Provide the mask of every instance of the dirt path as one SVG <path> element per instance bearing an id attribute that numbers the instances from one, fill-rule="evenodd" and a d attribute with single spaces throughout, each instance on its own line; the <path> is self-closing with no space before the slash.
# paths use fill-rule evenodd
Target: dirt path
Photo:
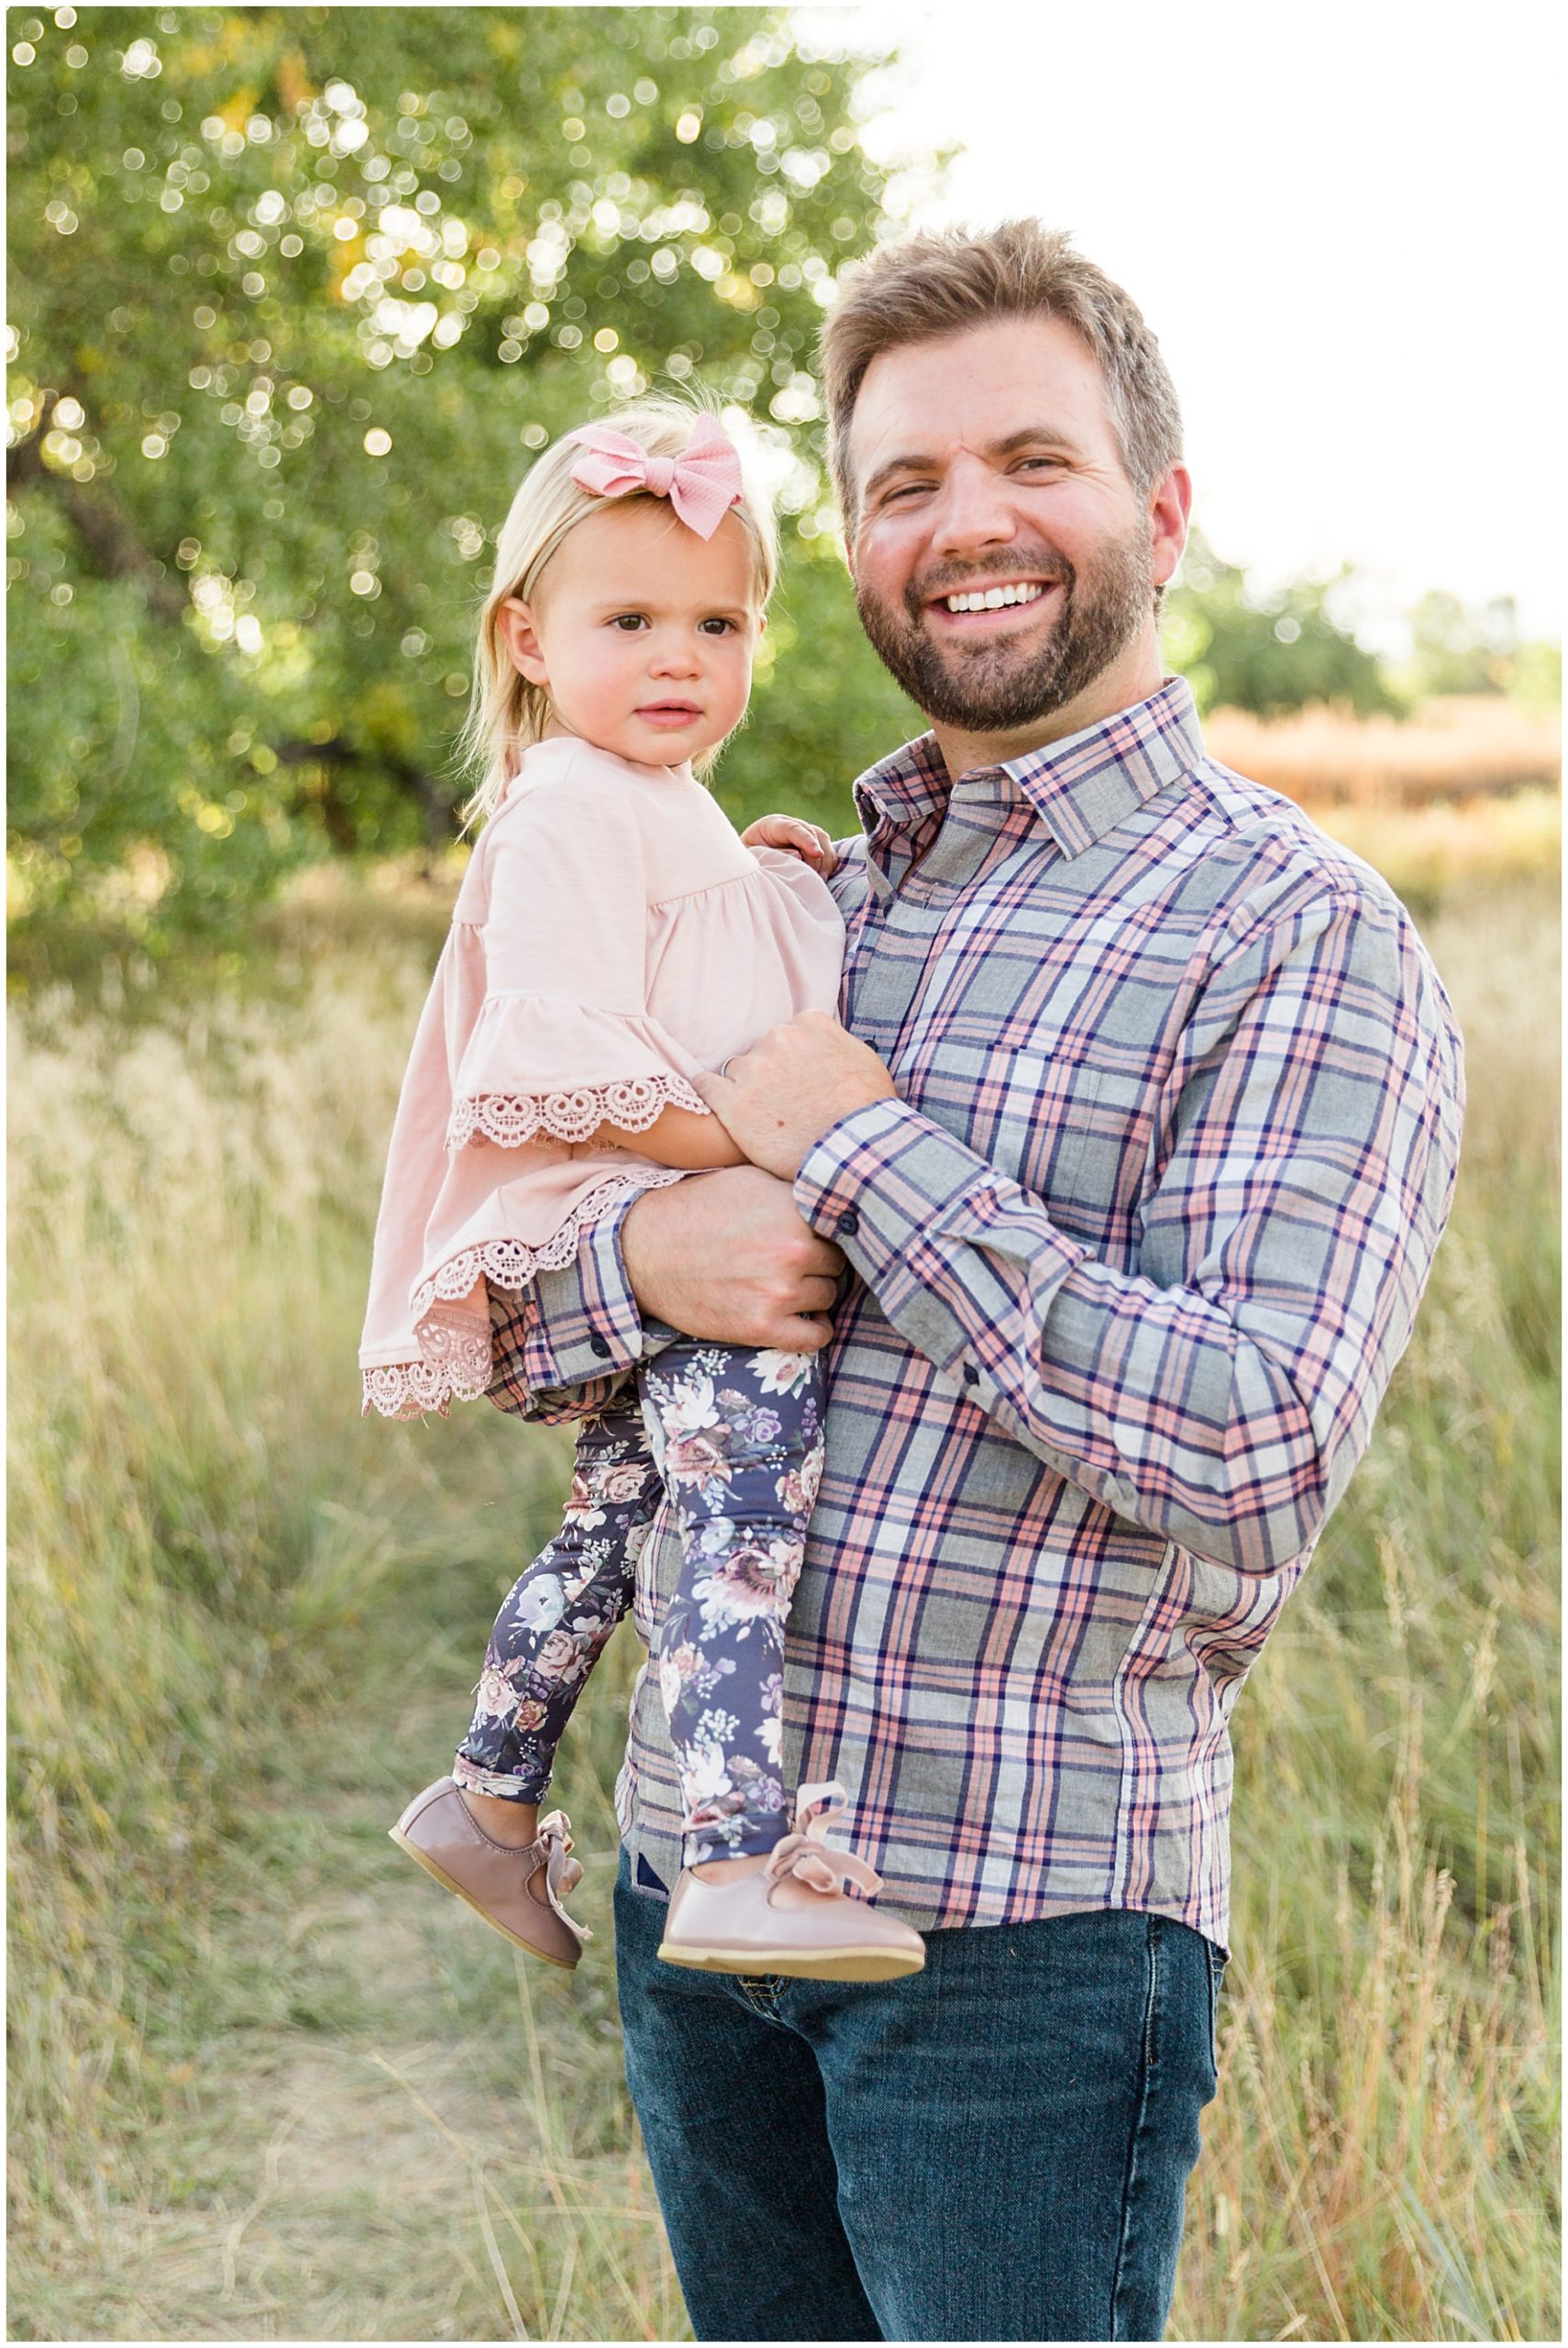
<path id="1" fill-rule="evenodd" d="M 415 1872 L 385 1834 L 408 1792 L 440 1771 L 449 1704 L 403 1693 L 415 1676 L 405 1662 L 358 1717 L 282 1744 L 271 1791 L 244 1847 L 231 1849 L 195 1940 L 195 1959 L 148 2051 L 174 2093 L 105 2177 L 94 2208 L 75 2212 L 44 2296 L 28 2306 L 26 2336 L 193 2339 L 684 2338 L 687 2331 L 642 2157 L 631 2141 L 622 2087 L 608 1922 L 613 1829 L 595 1788 L 576 1791 L 576 1815 L 588 1874 L 577 1906 L 597 1934 L 575 1977 L 532 1964 Z"/>

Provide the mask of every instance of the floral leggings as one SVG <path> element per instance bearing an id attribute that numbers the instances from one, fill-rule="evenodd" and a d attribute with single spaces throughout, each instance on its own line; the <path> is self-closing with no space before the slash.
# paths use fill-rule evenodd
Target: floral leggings
<path id="1" fill-rule="evenodd" d="M 470 1725 L 453 1764 L 458 1784 L 533 1803 L 543 1799 L 560 1735 L 593 1665 L 633 1600 L 635 1565 L 659 1501 L 668 1493 L 681 1537 L 682 1568 L 655 1637 L 654 1657 L 679 1775 L 685 1814 L 685 1863 L 768 1849 L 787 1831 L 781 1755 L 784 1626 L 823 1467 L 823 1379 L 820 1356 L 720 1347 L 681 1337 L 641 1368 L 637 1385 L 581 1424 L 562 1529 L 514 1583 L 494 1623 Z"/>

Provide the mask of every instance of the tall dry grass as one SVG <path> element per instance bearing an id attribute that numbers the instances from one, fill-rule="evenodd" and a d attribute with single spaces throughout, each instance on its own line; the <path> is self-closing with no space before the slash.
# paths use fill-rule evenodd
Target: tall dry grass
<path id="1" fill-rule="evenodd" d="M 1559 962 L 1554 894 L 1464 893 L 1429 924 L 1429 938 L 1467 1032 L 1470 1109 L 1459 1201 L 1410 1352 L 1397 1375 L 1371 1452 L 1237 1711 L 1234 1960 L 1222 2018 L 1221 2088 L 1193 2190 L 1174 2329 L 1187 2338 L 1529 2339 L 1557 2336 L 1557 1428 Z"/>
<path id="2" fill-rule="evenodd" d="M 391 1036 L 414 1001 L 412 972 L 337 970 L 299 1000 L 207 1002 L 170 1021 L 86 1014 L 65 991 L 37 1003 L 11 1041 L 12 1191 L 11 1597 L 15 2175 L 24 2205 L 44 2205 L 134 2106 L 146 2011 L 180 1951 L 179 1903 L 199 1898 L 203 1865 L 248 1795 L 250 1738 L 270 1706 L 310 1694 L 322 1647 L 387 1570 L 396 1541 L 387 1468 L 360 1440 L 345 1391 L 345 1341 L 357 1301 L 367 1170 L 385 1135 Z"/>
<path id="3" fill-rule="evenodd" d="M 623 2096 L 603 1949 L 568 1988 L 517 1973 L 494 1936 L 413 1906 L 381 1829 L 391 1790 L 432 1774 L 500 1586 L 554 1504 L 561 1448 L 483 1412 L 423 1429 L 359 1424 L 352 1360 L 377 1164 L 425 965 L 389 914 L 358 898 L 287 915 L 239 994 L 189 990 L 182 1008 L 94 1009 L 65 992 L 33 1005 L 13 1031 L 13 2331 L 16 2337 L 663 2337 L 680 2310 Z M 1469 1034 L 1473 1112 L 1459 1202 L 1421 1322 L 1363 1469 L 1238 1709 L 1235 1955 L 1222 2008 L 1221 2095 L 1209 2115 L 1172 2330 L 1184 2338 L 1525 2339 L 1555 2336 L 1556 928 L 1548 887 L 1484 887 L 1450 869 L 1428 933 Z M 602 1690 L 574 1733 L 568 1790 L 592 1855 L 590 1914 L 602 1920 L 619 1706 Z M 336 1900 L 318 1955 L 309 1921 Z"/>
<path id="4" fill-rule="evenodd" d="M 1409 718 L 1367 717 L 1318 704 L 1284 718 L 1265 720 L 1232 708 L 1212 712 L 1205 729 L 1209 752 L 1220 761 L 1307 805 L 1352 803 L 1408 809 L 1452 798 L 1471 801 L 1530 789 L 1556 790 L 1561 779 L 1561 725 L 1557 715 L 1494 696 L 1436 697 Z"/>

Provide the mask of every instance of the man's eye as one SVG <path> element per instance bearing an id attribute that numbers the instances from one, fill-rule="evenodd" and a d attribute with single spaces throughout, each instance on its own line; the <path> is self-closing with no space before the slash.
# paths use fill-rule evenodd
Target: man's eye
<path id="1" fill-rule="evenodd" d="M 1061 460 L 1054 457 L 1043 456 L 1033 456 L 1021 460 L 1020 469 L 1033 468 L 1051 470 L 1060 470 Z"/>
<path id="2" fill-rule="evenodd" d="M 913 495 L 921 494 L 929 487 L 928 483 L 917 482 L 904 484 L 889 492 L 885 499 L 885 503 L 897 502 Z"/>

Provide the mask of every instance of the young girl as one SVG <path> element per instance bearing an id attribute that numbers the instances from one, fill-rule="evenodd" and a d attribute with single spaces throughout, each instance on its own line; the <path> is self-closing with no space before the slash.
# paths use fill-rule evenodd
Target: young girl
<path id="1" fill-rule="evenodd" d="M 527 474 L 507 517 L 480 633 L 472 734 L 490 763 L 471 812 L 485 816 L 404 1078 L 383 1191 L 364 1343 L 365 1407 L 398 1418 L 484 1393 L 492 1370 L 488 1290 L 525 1289 L 537 1269 L 570 1262 L 583 1230 L 626 1195 L 744 1158 L 691 1082 L 799 1012 L 835 1009 L 844 929 L 820 870 L 832 868 L 826 836 L 775 817 L 739 836 L 697 777 L 741 720 L 777 557 L 770 512 L 744 479 L 737 450 L 711 417 L 653 400 L 556 443 Z M 868 1866 L 824 1843 L 838 1786 L 801 1788 L 790 1833 L 781 1777 L 783 1630 L 823 1461 L 823 1383 L 818 1357 L 677 1341 L 644 1368 L 624 1393 L 580 1426 L 566 1523 L 502 1603 L 454 1771 L 415 1798 L 391 1833 L 414 1859 L 523 1947 L 574 1966 L 583 1935 L 560 1903 L 580 1876 L 562 1813 L 536 1820 L 560 1733 L 594 1661 L 631 1603 L 635 1559 L 658 1501 L 667 1494 L 681 1536 L 682 1571 L 656 1633 L 655 1658 L 685 1802 L 686 1845 L 659 1955 L 673 1963 L 722 1971 L 881 1979 L 922 1966 L 919 1935 L 841 1888 L 880 1888 Z"/>

